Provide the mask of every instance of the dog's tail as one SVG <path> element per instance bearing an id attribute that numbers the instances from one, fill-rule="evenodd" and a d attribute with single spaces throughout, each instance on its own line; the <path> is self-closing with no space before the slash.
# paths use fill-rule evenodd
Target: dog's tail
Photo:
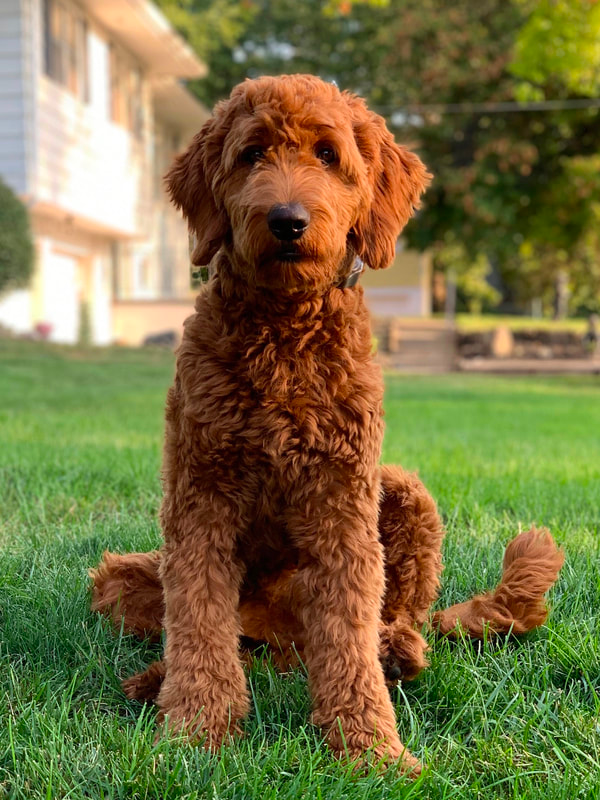
<path id="1" fill-rule="evenodd" d="M 558 548 L 548 530 L 532 528 L 521 533 L 508 544 L 504 555 L 502 579 L 494 591 L 479 595 L 466 602 L 457 604 L 434 614 L 433 626 L 440 634 L 454 636 L 461 630 L 469 637 L 478 639 L 487 634 L 522 634 L 539 626 L 545 622 L 548 613 L 544 595 L 555 582 L 564 561 L 564 552 Z"/>

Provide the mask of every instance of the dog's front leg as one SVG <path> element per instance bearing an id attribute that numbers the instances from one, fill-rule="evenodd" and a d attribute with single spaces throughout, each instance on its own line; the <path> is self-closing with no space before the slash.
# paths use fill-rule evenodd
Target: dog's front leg
<path id="1" fill-rule="evenodd" d="M 161 566 L 161 576 L 165 595 L 166 673 L 157 701 L 170 731 L 185 729 L 195 740 L 206 734 L 205 745 L 216 748 L 227 734 L 238 730 L 237 722 L 247 713 L 249 705 L 246 682 L 238 654 L 239 626 L 238 601 L 243 569 L 235 555 L 240 512 L 231 501 L 213 494 L 205 497 L 201 494 L 184 516 L 176 515 L 170 510 L 171 504 L 166 502 L 162 516 L 165 544 Z"/>
<path id="2" fill-rule="evenodd" d="M 314 483 L 310 488 L 298 486 L 290 498 L 288 524 L 291 537 L 300 554 L 300 568 L 294 579 L 293 597 L 296 611 L 305 629 L 305 653 L 313 702 L 313 720 L 327 731 L 328 742 L 335 751 L 357 759 L 370 749 L 376 758 L 400 760 L 405 769 L 419 772 L 418 763 L 402 744 L 397 734 L 394 711 L 385 683 L 378 650 L 381 599 L 384 587 L 383 554 L 377 531 L 378 496 L 379 484 L 365 485 L 365 481 L 332 481 L 315 492 Z"/>

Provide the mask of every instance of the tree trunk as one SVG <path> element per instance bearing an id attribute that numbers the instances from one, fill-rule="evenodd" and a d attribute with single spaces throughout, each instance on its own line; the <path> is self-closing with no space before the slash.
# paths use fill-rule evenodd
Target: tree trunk
<path id="1" fill-rule="evenodd" d="M 565 270 L 559 270 L 556 275 L 555 280 L 555 291 L 554 314 L 554 319 L 559 320 L 563 319 L 567 316 L 568 312 L 569 291 L 568 284 L 568 276 Z"/>

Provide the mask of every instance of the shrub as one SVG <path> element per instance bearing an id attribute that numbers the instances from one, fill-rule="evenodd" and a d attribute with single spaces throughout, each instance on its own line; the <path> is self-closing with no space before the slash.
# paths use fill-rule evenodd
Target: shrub
<path id="1" fill-rule="evenodd" d="M 0 293 L 10 289 L 26 286 L 32 275 L 34 267 L 34 246 L 27 209 L 8 186 L 0 180 Z"/>

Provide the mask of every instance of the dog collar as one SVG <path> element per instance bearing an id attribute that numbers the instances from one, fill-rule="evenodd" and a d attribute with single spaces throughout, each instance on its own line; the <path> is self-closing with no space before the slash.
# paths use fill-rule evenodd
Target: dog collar
<path id="1" fill-rule="evenodd" d="M 344 289 L 353 287 L 357 284 L 364 267 L 364 263 L 360 257 L 356 256 L 352 265 L 350 273 L 341 281 L 337 284 L 337 288 Z"/>

